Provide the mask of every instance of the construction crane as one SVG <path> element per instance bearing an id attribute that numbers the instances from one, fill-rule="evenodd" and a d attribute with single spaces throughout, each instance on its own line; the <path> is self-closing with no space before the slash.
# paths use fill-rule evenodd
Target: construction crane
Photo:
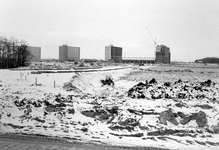
<path id="1" fill-rule="evenodd" d="M 155 52 L 156 50 L 156 38 L 154 39 L 150 32 L 151 31 L 147 28 L 149 27 L 146 27 L 148 31 L 148 33 L 149 33 L 151 37 L 155 47 Z"/>

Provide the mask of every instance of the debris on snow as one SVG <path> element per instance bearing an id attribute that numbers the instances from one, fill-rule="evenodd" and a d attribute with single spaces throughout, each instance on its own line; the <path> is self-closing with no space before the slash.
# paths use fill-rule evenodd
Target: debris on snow
<path id="1" fill-rule="evenodd" d="M 176 117 L 176 113 L 174 113 L 173 108 L 172 110 L 171 108 L 167 110 L 162 112 L 161 113 L 159 117 L 160 123 L 165 124 L 163 125 L 167 125 L 167 121 L 171 122 L 172 124 L 177 125 L 179 124 L 177 120 L 175 119 Z"/>
<path id="2" fill-rule="evenodd" d="M 112 77 L 107 76 L 105 80 L 102 79 L 101 82 L 103 87 L 105 85 L 114 86 L 115 83 L 114 82 L 112 78 Z"/>
<path id="3" fill-rule="evenodd" d="M 202 104 L 204 105 L 195 105 L 195 107 L 199 107 L 203 109 L 212 109 L 213 107 L 207 104 Z"/>
<path id="4" fill-rule="evenodd" d="M 143 137 L 145 135 L 143 133 L 139 133 L 129 134 L 120 134 L 110 133 L 111 135 L 118 136 L 131 137 Z"/>
<path id="5" fill-rule="evenodd" d="M 219 131 L 218 119 L 212 116 L 218 113 L 219 96 L 218 83 L 213 81 L 200 78 L 200 81 L 185 80 L 185 77 L 176 77 L 170 80 L 163 80 L 161 77 L 142 75 L 142 80 L 133 80 L 130 82 L 124 79 L 121 83 L 117 78 L 107 78 L 109 73 L 100 73 L 92 74 L 83 73 L 74 75 L 70 80 L 61 83 L 55 90 L 53 87 L 47 91 L 47 86 L 44 82 L 42 86 L 30 86 L 30 83 L 20 80 L 15 80 L 19 83 L 15 90 L 11 87 L 16 85 L 12 82 L 7 88 L 3 88 L 7 84 L 4 82 L 0 84 L 4 85 L 0 89 L 3 102 L 1 108 L 1 118 L 2 126 L 15 132 L 28 133 L 38 133 L 59 136 L 78 137 L 84 140 L 89 140 L 95 137 L 99 138 L 102 143 L 105 139 L 113 140 L 114 136 L 120 136 L 121 141 L 139 144 L 140 142 L 151 143 L 146 140 L 154 141 L 154 145 L 161 143 L 165 146 L 169 145 L 170 141 L 181 146 L 205 146 L 213 146 L 217 145 L 216 141 Z M 180 71 L 176 70 L 171 73 L 194 73 L 188 70 Z M 28 85 L 24 88 L 18 87 L 21 82 Z M 102 84 L 107 86 L 101 86 L 100 79 L 104 79 Z M 170 73 L 170 69 L 165 72 Z M 116 85 L 111 83 L 116 81 Z M 111 81 L 107 79 L 116 79 Z"/>
<path id="6" fill-rule="evenodd" d="M 72 82 L 67 82 L 66 84 L 65 82 L 63 88 L 67 91 L 72 91 L 80 93 L 82 93 L 81 89 L 80 91 L 76 86 L 74 86 Z"/>
<path id="7" fill-rule="evenodd" d="M 150 80 L 149 83 L 150 84 L 157 84 L 157 80 L 156 82 L 155 78 L 154 78 Z"/>
<path id="8" fill-rule="evenodd" d="M 183 115 L 185 114 L 179 113 L 178 113 L 181 118 L 182 118 L 184 119 L 179 122 L 183 125 L 184 125 L 188 123 L 192 120 L 196 120 L 196 122 L 199 128 L 200 127 L 205 127 L 207 124 L 208 123 L 205 112 L 201 111 L 197 112 L 199 113 L 194 113 L 188 116 Z"/>
<path id="9" fill-rule="evenodd" d="M 212 128 L 214 134 L 219 134 L 219 123 L 218 121 L 217 125 L 213 125 Z"/>
<path id="10" fill-rule="evenodd" d="M 155 99 L 153 100 L 160 99 L 199 99 L 201 100 L 206 98 L 207 99 L 211 100 L 215 99 L 215 93 L 217 92 L 215 88 L 215 90 L 209 89 L 215 84 L 210 80 L 208 80 L 204 82 L 196 83 L 189 82 L 191 83 L 189 83 L 186 81 L 179 80 L 173 83 L 169 82 L 165 82 L 163 87 L 161 83 L 159 83 L 153 78 L 148 84 L 147 80 L 146 83 L 140 82 L 128 90 L 128 96 L 134 99 L 134 98 L 143 99 Z"/>

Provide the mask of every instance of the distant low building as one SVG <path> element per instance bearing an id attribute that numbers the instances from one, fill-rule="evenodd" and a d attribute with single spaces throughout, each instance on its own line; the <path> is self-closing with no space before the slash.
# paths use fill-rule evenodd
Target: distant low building
<path id="1" fill-rule="evenodd" d="M 32 56 L 31 61 L 39 61 L 41 58 L 41 47 L 28 46 L 28 50 L 29 50 Z"/>
<path id="2" fill-rule="evenodd" d="M 62 61 L 66 61 L 70 60 L 75 61 L 80 60 L 80 47 L 76 47 L 65 45 L 61 46 L 59 46 L 59 60 Z"/>
<path id="3" fill-rule="evenodd" d="M 97 62 L 101 60 L 95 59 L 82 59 L 83 62 L 89 62 L 87 63 L 93 62 Z"/>
<path id="4" fill-rule="evenodd" d="M 105 46 L 105 60 L 107 61 L 111 60 L 115 62 L 116 63 L 121 63 L 122 61 L 122 49 L 121 47 L 117 47 L 112 45 L 108 46 Z"/>
<path id="5" fill-rule="evenodd" d="M 170 48 L 164 45 L 157 45 L 156 49 L 155 60 L 156 63 L 170 63 L 171 56 L 170 49 Z"/>
<path id="6" fill-rule="evenodd" d="M 126 57 L 122 59 L 122 62 L 125 63 L 140 63 L 138 64 L 143 63 L 154 63 L 155 61 L 155 59 L 150 57 Z"/>

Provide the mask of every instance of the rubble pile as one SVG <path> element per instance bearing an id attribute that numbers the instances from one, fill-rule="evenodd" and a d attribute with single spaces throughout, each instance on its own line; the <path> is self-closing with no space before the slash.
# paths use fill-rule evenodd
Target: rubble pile
<path id="1" fill-rule="evenodd" d="M 177 117 L 176 113 L 174 113 L 172 109 L 168 109 L 168 110 L 161 112 L 160 116 L 159 117 L 160 123 L 165 124 L 163 125 L 167 125 L 167 121 L 171 122 L 172 124 L 177 125 L 179 124 L 177 120 L 175 118 Z"/>
<path id="2" fill-rule="evenodd" d="M 14 99 L 13 103 L 18 109 L 24 112 L 24 115 L 22 116 L 28 116 L 31 118 L 33 117 L 33 113 L 32 115 L 33 110 L 42 109 L 43 107 L 44 113 L 43 111 L 43 116 L 37 116 L 41 118 L 42 118 L 51 113 L 55 113 L 53 112 L 59 113 L 66 114 L 64 113 L 74 114 L 75 112 L 74 108 L 67 108 L 68 104 L 70 103 L 72 104 L 71 96 L 69 96 L 65 97 L 60 94 L 57 95 L 47 94 L 45 98 L 40 100 L 35 101 L 35 100 L 30 98 L 18 99 Z M 35 120 L 41 122 L 39 118 L 32 118 Z M 45 122 L 44 120 L 43 123 Z"/>
<path id="3" fill-rule="evenodd" d="M 200 110 L 195 112 L 176 111 L 175 108 L 182 108 L 184 107 L 189 108 L 188 104 L 182 102 L 181 100 L 186 100 L 190 101 L 194 99 L 198 100 L 202 100 L 204 96 L 204 98 L 210 98 L 207 100 L 213 100 L 211 96 L 217 97 L 217 88 L 214 86 L 217 85 L 210 80 L 204 82 L 194 83 L 190 83 L 186 81 L 178 80 L 174 82 L 166 82 L 162 84 L 157 82 L 154 78 L 152 80 L 144 82 L 146 83 L 141 82 L 129 89 L 128 93 L 128 97 L 131 97 L 133 99 L 142 99 L 153 100 L 170 99 L 175 100 L 175 105 L 169 105 L 167 109 L 163 111 L 156 111 L 156 108 L 152 109 L 145 110 L 137 108 L 125 107 L 120 104 L 118 100 L 114 99 L 114 106 L 106 108 L 103 101 L 100 103 L 93 103 L 93 107 L 87 110 L 81 111 L 82 114 L 88 117 L 90 117 L 109 124 L 108 128 L 113 131 L 117 131 L 119 136 L 120 131 L 125 130 L 129 132 L 138 132 L 139 129 L 148 131 L 152 129 L 159 129 L 159 126 L 154 125 L 145 125 L 145 126 L 141 124 L 143 116 L 150 116 L 154 117 L 157 121 L 157 125 L 161 124 L 168 127 L 168 122 L 176 126 L 182 125 L 185 126 L 191 121 L 195 121 L 197 127 L 202 128 L 208 127 L 208 118 L 205 112 Z M 208 110 L 212 110 L 213 106 L 206 104 L 196 104 L 191 107 L 197 107 Z M 105 97 L 97 97 L 102 98 L 111 103 L 113 102 L 108 99 L 112 98 L 112 95 Z M 197 96 L 199 94 L 201 89 L 203 97 Z M 216 133 L 217 131 L 217 126 L 213 126 Z M 115 106 L 117 100 L 119 105 Z M 123 109 L 119 108 L 123 106 Z M 115 95 L 115 97 L 120 98 Z"/>
<path id="4" fill-rule="evenodd" d="M 136 84 L 136 82 L 130 82 L 126 85 L 120 86 L 126 82 L 117 83 L 118 80 L 114 80 L 109 74 L 92 73 L 80 73 L 73 76 L 71 80 L 58 88 L 52 89 L 62 93 L 59 94 L 41 90 L 45 87 L 33 86 L 25 87 L 26 91 L 18 88 L 14 92 L 11 87 L 3 86 L 1 90 L 4 102 L 0 107 L 2 111 L 0 116 L 3 126 L 15 129 L 20 132 L 29 133 L 37 133 L 55 135 L 62 135 L 71 138 L 83 139 L 88 140 L 95 138 L 99 140 L 111 140 L 115 138 L 123 140 L 129 140 L 138 139 L 135 141 L 152 140 L 154 142 L 168 145 L 171 141 L 185 145 L 197 143 L 206 144 L 208 139 L 212 140 L 211 144 L 217 144 L 213 139 L 219 136 L 219 120 L 218 116 L 219 84 L 210 80 L 202 80 L 205 82 L 193 82 L 180 80 L 169 81 L 162 82 L 153 76 L 151 80 L 147 80 Z M 192 72 L 187 69 L 182 72 Z M 10 112 L 16 112 L 17 114 Z"/>
<path id="5" fill-rule="evenodd" d="M 175 82 L 166 82 L 163 84 L 159 83 L 154 79 L 153 78 L 150 82 L 146 81 L 145 83 L 141 82 L 131 88 L 128 92 L 128 96 L 132 98 L 153 99 L 187 99 L 185 100 L 197 99 L 201 100 L 205 98 L 209 100 L 213 101 L 219 98 L 218 91 L 217 87 L 216 89 L 215 87 L 216 83 L 214 83 L 210 80 L 208 80 L 204 82 L 195 83 L 186 81 L 179 80 Z"/>
<path id="6" fill-rule="evenodd" d="M 165 124 L 163 125 L 167 125 L 167 121 L 168 121 L 177 126 L 179 123 L 183 125 L 185 125 L 191 121 L 191 120 L 195 120 L 197 124 L 198 127 L 203 127 L 207 126 L 208 121 L 206 115 L 206 113 L 202 111 L 197 112 L 199 113 L 194 113 L 190 115 L 186 115 L 182 112 L 179 112 L 175 113 L 171 108 L 167 110 L 162 112 L 161 113 L 159 117 L 160 123 Z M 182 119 L 179 122 L 175 119 L 179 116 Z"/>

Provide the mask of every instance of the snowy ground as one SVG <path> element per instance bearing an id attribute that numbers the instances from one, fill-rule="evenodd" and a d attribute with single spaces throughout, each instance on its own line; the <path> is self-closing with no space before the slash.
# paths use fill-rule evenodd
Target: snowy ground
<path id="1" fill-rule="evenodd" d="M 40 134 L 54 136 L 67 137 L 83 141 L 106 143 L 114 145 L 143 146 L 150 146 L 174 149 L 218 149 L 219 145 L 219 131 L 218 133 L 219 111 L 219 70 L 216 66 L 210 69 L 206 67 L 198 67 L 148 66 L 136 67 L 119 70 L 73 73 L 31 74 L 31 71 L 18 71 L 0 70 L 0 87 L 1 133 L 10 132 L 34 134 Z M 190 115 L 199 113 L 200 111 L 204 112 L 206 121 L 203 127 L 198 126 L 196 117 L 185 123 L 185 118 Z M 170 118 L 174 118 L 177 124 L 172 123 L 166 118 L 166 120 L 158 119 L 171 108 Z M 106 79 L 106 77 L 112 78 L 115 84 L 114 86 L 102 85 L 100 81 Z M 156 78 L 157 84 L 151 84 L 147 87 L 146 80 L 150 81 L 152 78 Z M 130 91 L 138 82 L 142 82 L 143 86 L 137 86 L 137 91 Z M 213 82 L 210 86 L 201 84 L 209 79 Z M 164 86 L 165 82 L 169 82 L 171 86 Z M 174 83 L 181 78 L 182 82 Z"/>

